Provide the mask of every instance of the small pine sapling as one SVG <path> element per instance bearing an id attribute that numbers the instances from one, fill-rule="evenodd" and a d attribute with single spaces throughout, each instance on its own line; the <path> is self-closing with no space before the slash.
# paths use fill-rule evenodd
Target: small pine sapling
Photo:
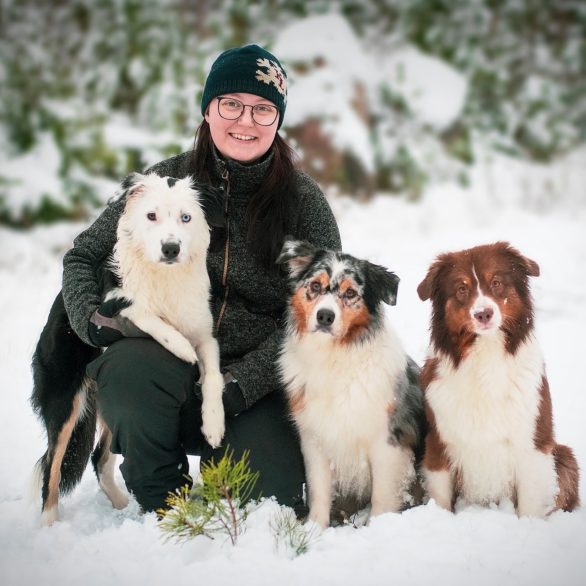
<path id="1" fill-rule="evenodd" d="M 284 551 L 289 557 L 293 558 L 306 553 L 309 549 L 320 537 L 320 530 L 315 524 L 307 525 L 298 520 L 293 509 L 284 507 L 279 510 L 273 517 L 270 522 L 270 528 L 274 538 L 277 551 Z"/>
<path id="2" fill-rule="evenodd" d="M 245 530 L 245 522 L 249 511 L 246 505 L 252 496 L 259 474 L 251 471 L 249 463 L 249 452 L 245 451 L 240 460 L 234 461 L 232 450 L 227 449 L 222 458 L 216 463 L 213 459 L 201 465 L 199 481 L 191 488 L 185 486 L 174 493 L 170 493 L 166 501 L 168 508 L 157 511 L 160 517 L 159 527 L 166 534 L 166 538 L 182 542 L 200 535 L 213 539 L 218 535 L 227 535 L 234 546 L 237 542 L 237 538 Z"/>

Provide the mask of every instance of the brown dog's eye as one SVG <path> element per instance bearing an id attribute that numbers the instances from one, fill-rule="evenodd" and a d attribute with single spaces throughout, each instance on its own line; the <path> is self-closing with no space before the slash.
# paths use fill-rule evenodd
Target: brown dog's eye
<path id="1" fill-rule="evenodd" d="M 467 299 L 468 295 L 468 287 L 464 284 L 460 284 L 462 285 L 459 285 L 456 291 L 456 296 L 458 300 L 463 302 Z"/>
<path id="2" fill-rule="evenodd" d="M 322 284 L 318 281 L 314 281 L 310 284 L 310 288 L 311 292 L 316 293 L 320 293 L 322 288 L 321 285 Z"/>
<path id="3" fill-rule="evenodd" d="M 493 278 L 491 282 L 491 289 L 494 290 L 498 291 L 499 290 L 502 288 L 502 284 L 501 280 L 497 278 Z"/>

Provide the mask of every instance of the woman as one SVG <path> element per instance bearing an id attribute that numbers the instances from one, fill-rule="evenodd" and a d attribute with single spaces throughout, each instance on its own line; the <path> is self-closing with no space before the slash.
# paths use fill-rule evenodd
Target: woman
<path id="1" fill-rule="evenodd" d="M 250 450 L 251 467 L 260 473 L 257 489 L 265 496 L 276 496 L 280 503 L 292 506 L 301 501 L 304 470 L 298 441 L 287 416 L 275 366 L 287 293 L 286 277 L 274 264 L 285 234 L 310 241 L 319 247 L 341 248 L 337 224 L 322 192 L 313 180 L 293 167 L 292 152 L 278 133 L 286 109 L 286 76 L 277 58 L 256 44 L 223 52 L 213 64 L 205 85 L 200 108 L 205 118 L 197 131 L 194 149 L 153 166 L 148 172 L 180 178 L 189 175 L 224 189 L 227 228 L 213 233 L 207 263 L 211 284 L 211 304 L 225 381 L 226 432 L 222 446 L 214 452 L 201 436 L 201 393 L 195 382 L 200 377 L 196 366 L 187 365 L 150 338 L 123 338 L 119 332 L 94 326 L 92 315 L 101 310 L 96 270 L 114 247 L 117 222 L 125 202 L 112 202 L 90 228 L 77 237 L 72 248 L 64 257 L 63 296 L 73 329 L 87 344 L 110 347 L 88 367 L 88 374 L 97 381 L 99 409 L 113 434 L 112 451 L 125 457 L 120 468 L 127 486 L 145 512 L 163 507 L 168 493 L 185 484 L 188 467 L 186 453 L 199 454 L 203 460 L 221 456 L 228 444 L 239 458 L 244 450 Z"/>

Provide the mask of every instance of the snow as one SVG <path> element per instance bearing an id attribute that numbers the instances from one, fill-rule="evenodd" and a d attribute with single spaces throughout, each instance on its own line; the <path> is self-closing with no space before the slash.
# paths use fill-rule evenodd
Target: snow
<path id="1" fill-rule="evenodd" d="M 433 502 L 400 514 L 389 514 L 373 519 L 369 526 L 328 528 L 304 555 L 293 559 L 274 543 L 270 525 L 280 507 L 273 501 L 265 501 L 249 516 L 248 527 L 237 546 L 200 537 L 184 545 L 164 541 L 153 514 L 141 516 L 134 501 L 125 511 L 113 510 L 88 469 L 79 487 L 62 502 L 62 520 L 50 528 L 39 528 L 39 503 L 28 502 L 28 485 L 33 464 L 45 449 L 42 431 L 28 404 L 31 385 L 29 359 L 53 298 L 59 288 L 61 257 L 83 225 L 62 224 L 25 233 L 0 230 L 3 253 L 0 263 L 0 314 L 5 335 L 0 352 L 0 384 L 2 388 L 0 416 L 0 519 L 0 568 L 5 585 L 55 584 L 161 584 L 170 580 L 175 584 L 301 584 L 419 584 L 432 581 L 441 584 L 515 585 L 582 584 L 586 569 L 586 514 L 583 509 L 570 513 L 557 512 L 545 520 L 517 518 L 509 504 L 496 508 L 463 507 L 454 515 L 438 508 Z M 444 187 L 430 191 L 419 205 L 380 194 L 364 205 L 342 195 L 330 199 L 340 225 L 345 250 L 392 268 L 401 278 L 397 306 L 387 310 L 409 353 L 421 363 L 427 348 L 429 305 L 418 300 L 416 289 L 432 259 L 439 253 L 499 239 L 508 240 L 541 265 L 541 276 L 533 281 L 538 335 L 547 360 L 558 440 L 573 447 L 583 470 L 586 463 L 586 433 L 582 421 L 586 401 L 576 369 L 582 358 L 583 346 L 579 332 L 586 328 L 584 267 L 586 243 L 583 233 L 586 209 L 538 211 L 526 209 L 522 203 L 522 183 L 510 175 L 509 196 L 493 204 L 481 182 L 468 191 Z M 503 167 L 492 170 L 499 177 L 507 170 Z"/>
<path id="2" fill-rule="evenodd" d="M 545 520 L 517 518 L 509 504 L 493 508 L 461 507 L 454 516 L 431 503 L 400 514 L 389 514 L 373 519 L 369 526 L 329 528 L 304 555 L 294 558 L 275 545 L 270 525 L 280 507 L 273 501 L 264 501 L 248 518 L 248 527 L 237 546 L 201 537 L 182 545 L 164 541 L 153 514 L 141 515 L 134 500 L 124 511 L 113 510 L 89 469 L 73 494 L 62 501 L 61 520 L 50 528 L 39 528 L 39 501 L 29 502 L 29 483 L 33 465 L 46 448 L 42 429 L 28 405 L 31 388 L 30 357 L 60 283 L 61 259 L 84 224 L 60 224 L 23 233 L 0 228 L 0 325 L 4 335 L 0 347 L 0 574 L 7 586 L 135 584 L 214 585 L 380 584 L 468 586 L 583 585 L 586 574 L 586 511 L 556 512 Z M 586 329 L 586 237 L 586 150 L 577 150 L 551 166 L 531 165 L 483 150 L 476 140 L 476 164 L 470 172 L 470 189 L 437 183 L 417 205 L 381 193 L 362 204 L 348 197 L 331 195 L 330 201 L 340 226 L 345 251 L 391 268 L 401 277 L 397 306 L 387 310 L 408 352 L 421 364 L 427 349 L 430 307 L 419 300 L 415 290 L 437 253 L 507 239 L 541 266 L 541 276 L 533 281 L 537 333 L 546 357 L 558 441 L 572 446 L 583 471 L 586 467 L 585 395 L 579 369 L 584 349 L 581 333 Z M 291 87 L 287 116 L 289 124 L 329 107 L 334 115 L 326 127 L 335 144 L 355 149 L 362 161 L 373 159 L 367 129 L 350 107 L 357 80 L 365 87 L 369 99 L 375 99 L 379 82 L 405 70 L 393 90 L 405 92 L 420 122 L 445 127 L 458 114 L 466 88 L 461 79 L 441 63 L 404 46 L 382 58 L 362 47 L 338 15 L 331 14 L 305 20 L 302 27 L 282 30 L 273 51 L 288 64 L 323 57 L 326 65 L 303 77 L 290 67 Z M 34 157 L 8 160 L 4 173 L 19 182 L 11 192 L 11 204 L 22 206 L 42 184 L 53 193 L 60 193 L 55 146 L 48 138 Z M 117 120 L 107 127 L 108 140 L 120 148 L 145 137 L 143 131 Z M 107 181 L 101 180 L 103 201 L 113 194 Z M 161 140 L 160 135 L 146 141 L 153 146 Z M 580 497 L 586 499 L 583 481 Z"/>
<path id="3" fill-rule="evenodd" d="M 381 87 L 387 85 L 408 104 L 413 119 L 420 125 L 428 125 L 439 131 L 448 128 L 461 114 L 468 87 L 465 77 L 444 62 L 424 54 L 412 46 L 404 44 L 382 54 L 355 35 L 345 18 L 333 12 L 324 15 L 314 16 L 295 22 L 281 31 L 272 50 L 285 64 L 289 78 L 289 93 L 286 120 L 286 125 L 293 127 L 314 117 L 322 120 L 321 127 L 338 149 L 352 152 L 369 172 L 373 171 L 375 156 L 368 121 L 359 115 L 356 108 L 363 92 L 371 112 L 384 112 L 386 108 L 380 105 Z M 396 138 L 385 149 L 386 154 L 393 152 L 394 142 L 407 141 L 414 150 L 418 149 L 413 138 L 396 136 L 401 132 L 391 124 L 389 133 Z M 311 43 L 300 43 L 298 39 L 312 39 Z"/>
<path id="4" fill-rule="evenodd" d="M 14 213 L 28 207 L 36 207 L 40 195 L 51 194 L 53 200 L 59 203 L 64 203 L 62 195 L 61 184 L 59 178 L 59 170 L 61 162 L 58 148 L 50 134 L 45 133 L 40 137 L 38 146 L 35 150 L 16 157 L 4 157 L 0 149 L 0 156 L 2 160 L 2 173 L 10 185 L 10 197 L 5 200 L 9 210 Z M 31 168 L 36 171 L 31 173 Z"/>
<path id="5" fill-rule="evenodd" d="M 404 47 L 388 56 L 385 63 L 385 73 L 390 84 L 405 100 L 409 105 L 417 118 L 439 130 L 447 129 L 459 116 L 463 107 L 468 87 L 465 77 L 445 63 L 424 54 L 420 51 L 413 47 Z M 449 96 L 449 101 L 444 97 Z"/>

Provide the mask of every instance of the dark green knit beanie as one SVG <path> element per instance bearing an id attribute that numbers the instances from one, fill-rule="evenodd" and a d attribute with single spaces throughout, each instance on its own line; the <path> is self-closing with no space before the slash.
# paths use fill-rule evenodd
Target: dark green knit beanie
<path id="1" fill-rule="evenodd" d="M 287 95 L 287 78 L 286 73 L 277 58 L 269 52 L 257 45 L 252 45 L 227 50 L 220 54 L 213 64 L 210 71 L 205 84 L 201 102 L 201 111 L 204 115 L 208 105 L 213 98 L 226 93 L 249 93 L 260 96 L 269 100 L 276 105 L 279 111 L 278 129 L 281 125 L 285 114 Z"/>

